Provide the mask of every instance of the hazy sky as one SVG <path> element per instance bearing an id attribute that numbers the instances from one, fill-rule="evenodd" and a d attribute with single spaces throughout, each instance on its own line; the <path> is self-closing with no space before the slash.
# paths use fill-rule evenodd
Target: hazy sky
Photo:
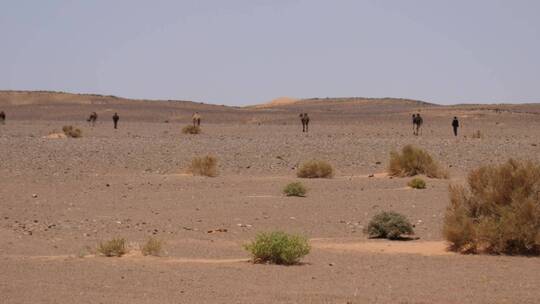
<path id="1" fill-rule="evenodd" d="M 50 90 L 110 94 L 134 98 L 183 99 L 233 105 L 253 104 L 267 101 L 279 96 L 306 97 L 362 96 L 414 98 L 439 103 L 484 102 L 540 102 L 540 1 L 494 0 L 399 0 L 391 1 L 333 0 L 218 0 L 212 1 L 152 0 L 0 0 L 0 89 Z"/>

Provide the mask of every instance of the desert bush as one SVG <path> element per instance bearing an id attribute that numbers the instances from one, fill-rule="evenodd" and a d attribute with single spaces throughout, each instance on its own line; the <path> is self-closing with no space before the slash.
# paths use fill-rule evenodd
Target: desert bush
<path id="1" fill-rule="evenodd" d="M 141 248 L 141 253 L 145 256 L 151 255 L 152 256 L 159 256 L 162 254 L 163 250 L 163 241 L 160 240 L 156 238 L 151 237 L 145 242 Z"/>
<path id="2" fill-rule="evenodd" d="M 328 163 L 324 161 L 318 160 L 312 160 L 302 164 L 302 165 L 297 172 L 297 176 L 301 178 L 331 178 L 333 175 L 333 170 L 332 166 Z"/>
<path id="3" fill-rule="evenodd" d="M 185 134 L 199 134 L 201 132 L 201 128 L 199 126 L 187 125 L 186 126 L 182 128 L 182 133 Z"/>
<path id="4" fill-rule="evenodd" d="M 217 176 L 217 160 L 215 157 L 211 156 L 206 156 L 204 157 L 197 157 L 193 158 L 191 166 L 192 173 L 195 175 L 200 175 L 204 176 L 213 177 Z"/>
<path id="5" fill-rule="evenodd" d="M 458 185 L 450 186 L 450 204 L 445 213 L 443 232 L 444 237 L 450 242 L 452 250 L 467 253 L 515 254 L 536 255 L 540 254 L 540 164 L 531 162 L 510 160 L 505 163 L 497 166 L 493 165 L 484 166 L 472 171 L 468 177 L 468 188 Z"/>
<path id="6" fill-rule="evenodd" d="M 393 240 L 398 239 L 402 237 L 402 235 L 413 235 L 414 233 L 413 226 L 405 216 L 395 212 L 381 212 L 373 217 L 370 221 L 364 232 L 372 238 L 385 238 Z"/>
<path id="7" fill-rule="evenodd" d="M 102 242 L 98 245 L 97 252 L 102 255 L 108 257 L 119 257 L 123 255 L 128 252 L 126 241 L 125 239 L 121 238 L 115 238 L 105 242 Z"/>
<path id="8" fill-rule="evenodd" d="M 306 238 L 298 235 L 292 235 L 282 232 L 272 232 L 270 233 L 262 233 L 258 234 L 253 242 L 244 246 L 245 249 L 250 252 L 253 258 L 253 262 L 258 263 L 268 263 L 275 264 L 290 265 L 299 263 L 300 259 L 309 253 L 311 248 Z"/>
<path id="9" fill-rule="evenodd" d="M 472 138 L 477 139 L 479 139 L 483 137 L 483 136 L 480 130 L 476 130 L 478 131 L 473 132 Z"/>
<path id="10" fill-rule="evenodd" d="M 415 189 L 424 189 L 426 188 L 426 184 L 424 180 L 420 178 L 413 178 L 410 182 L 409 180 L 408 186 Z"/>
<path id="11" fill-rule="evenodd" d="M 78 128 L 74 128 L 74 127 L 70 125 L 66 125 L 65 127 L 64 125 L 62 129 L 64 133 L 67 137 L 75 138 L 79 138 L 82 137 L 82 131 Z"/>
<path id="12" fill-rule="evenodd" d="M 441 168 L 438 163 L 433 160 L 429 153 L 422 149 L 407 144 L 402 150 L 401 154 L 395 151 L 390 152 L 390 160 L 388 170 L 389 175 L 402 177 L 423 174 L 431 178 L 448 178 L 448 174 L 447 171 Z"/>
<path id="13" fill-rule="evenodd" d="M 286 196 L 293 196 L 304 197 L 307 191 L 303 184 L 299 182 L 295 182 L 288 184 L 283 190 L 284 194 L 286 194 Z"/>

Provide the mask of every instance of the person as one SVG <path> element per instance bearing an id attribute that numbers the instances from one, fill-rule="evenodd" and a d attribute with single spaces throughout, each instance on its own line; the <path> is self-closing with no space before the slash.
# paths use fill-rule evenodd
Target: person
<path id="1" fill-rule="evenodd" d="M 421 127 L 423 123 L 423 119 L 420 115 L 420 113 L 417 113 L 416 118 L 416 135 L 418 136 L 420 132 Z"/>
<path id="2" fill-rule="evenodd" d="M 416 126 L 417 122 L 416 118 L 416 114 L 412 114 L 412 118 L 413 130 L 413 135 L 416 135 Z"/>
<path id="3" fill-rule="evenodd" d="M 114 128 L 115 129 L 117 129 L 117 124 L 119 119 L 119 115 L 115 112 L 115 113 L 112 118 L 113 118 Z"/>
<path id="4" fill-rule="evenodd" d="M 0 111 L 0 124 L 5 124 L 6 116 L 5 112 L 4 111 Z"/>
<path id="5" fill-rule="evenodd" d="M 308 132 L 309 124 L 310 119 L 307 113 L 302 113 L 298 116 L 302 119 L 301 120 L 303 128 L 303 132 Z"/>
<path id="6" fill-rule="evenodd" d="M 453 121 L 452 122 L 453 131 L 455 136 L 459 135 L 458 134 L 459 121 L 458 121 L 457 117 L 454 117 Z"/>
<path id="7" fill-rule="evenodd" d="M 192 116 L 193 126 L 196 127 L 200 127 L 201 119 L 201 117 L 198 112 L 195 112 Z"/>

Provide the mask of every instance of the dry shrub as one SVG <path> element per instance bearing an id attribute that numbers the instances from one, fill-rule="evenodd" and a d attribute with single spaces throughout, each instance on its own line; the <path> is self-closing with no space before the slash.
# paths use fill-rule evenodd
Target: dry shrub
<path id="1" fill-rule="evenodd" d="M 536 163 L 521 161 L 510 160 L 498 166 L 490 165 L 481 167 L 471 172 L 468 177 L 468 190 L 462 186 L 450 186 L 450 203 L 445 215 L 443 230 L 443 235 L 451 244 L 451 249 L 464 253 L 520 254 L 529 255 L 540 255 L 540 165 Z"/>
<path id="2" fill-rule="evenodd" d="M 75 138 L 79 138 L 82 137 L 82 131 L 78 128 L 74 128 L 74 127 L 70 125 L 66 125 L 65 127 L 64 125 L 62 129 L 64 133 L 67 137 Z"/>
<path id="3" fill-rule="evenodd" d="M 194 175 L 199 175 L 204 176 L 213 177 L 217 176 L 217 158 L 216 158 L 212 156 L 206 156 L 204 157 L 196 157 L 192 160 L 191 169 L 191 170 Z"/>
<path id="4" fill-rule="evenodd" d="M 483 136 L 480 130 L 476 130 L 478 131 L 473 132 L 472 138 L 475 139 L 481 139 Z"/>
<path id="5" fill-rule="evenodd" d="M 187 125 L 186 126 L 182 128 L 182 133 L 185 134 L 197 134 L 201 133 L 201 128 L 199 126 Z"/>
<path id="6" fill-rule="evenodd" d="M 367 234 L 372 238 L 386 238 L 392 240 L 400 239 L 404 235 L 413 235 L 414 233 L 413 226 L 405 216 L 395 212 L 381 212 L 373 217 L 364 231 Z"/>
<path id="7" fill-rule="evenodd" d="M 302 236 L 288 234 L 283 232 L 272 232 L 270 233 L 262 233 L 258 234 L 253 242 L 244 246 L 244 248 L 252 254 L 254 263 L 266 263 L 288 265 L 298 264 L 300 259 L 309 253 L 311 248 L 306 238 Z"/>
<path id="8" fill-rule="evenodd" d="M 402 177 L 413 176 L 420 174 L 424 174 L 431 178 L 448 178 L 448 172 L 442 168 L 440 166 L 437 162 L 433 160 L 429 153 L 422 149 L 407 144 L 402 150 L 401 154 L 393 150 L 390 154 L 390 160 L 388 170 L 389 175 Z"/>
<path id="9" fill-rule="evenodd" d="M 120 257 L 128 252 L 126 241 L 125 239 L 121 238 L 114 238 L 114 239 L 104 242 L 102 242 L 98 245 L 97 252 L 104 256 L 109 257 Z"/>
<path id="10" fill-rule="evenodd" d="M 299 168 L 297 172 L 297 176 L 301 178 L 331 178 L 333 175 L 333 170 L 332 166 L 328 163 L 324 161 L 318 160 L 312 160 L 307 162 L 306 162 Z"/>
<path id="11" fill-rule="evenodd" d="M 294 182 L 289 184 L 285 187 L 283 191 L 286 196 L 291 196 L 304 197 L 307 191 L 305 187 L 302 183 L 298 182 Z"/>
<path id="12" fill-rule="evenodd" d="M 415 189 L 425 189 L 426 187 L 426 183 L 423 179 L 419 178 L 413 178 L 410 182 L 409 180 L 408 186 Z"/>
<path id="13" fill-rule="evenodd" d="M 158 256 L 162 255 L 164 242 L 156 238 L 150 237 L 141 248 L 141 253 L 145 256 L 151 255 L 152 256 Z"/>

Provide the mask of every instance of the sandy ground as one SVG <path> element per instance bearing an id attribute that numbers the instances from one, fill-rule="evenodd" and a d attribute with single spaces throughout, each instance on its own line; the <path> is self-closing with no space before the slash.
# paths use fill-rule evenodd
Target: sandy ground
<path id="1" fill-rule="evenodd" d="M 29 120 L 31 108 L 24 104 L 10 108 L 11 113 L 21 114 L 21 119 L 14 118 L 0 128 L 0 294 L 2 303 L 537 303 L 540 298 L 540 259 L 532 257 L 466 256 L 448 252 L 441 234 L 442 217 L 448 202 L 448 184 L 463 183 L 468 171 L 482 164 L 502 162 L 510 157 L 540 160 L 540 119 L 537 114 L 506 112 L 497 114 L 490 110 L 440 108 L 423 109 L 426 125 L 421 137 L 412 137 L 408 111 L 385 114 L 333 119 L 335 113 L 315 112 L 310 132 L 304 135 L 296 120 L 282 123 L 282 112 L 295 118 L 295 110 L 280 109 L 278 113 L 249 111 L 231 115 L 235 119 L 203 124 L 203 134 L 192 136 L 179 134 L 184 123 L 156 121 L 135 122 L 126 114 L 118 130 L 113 130 L 110 122 L 103 119 L 93 128 L 80 121 L 59 121 L 56 112 L 38 120 Z M 259 232 L 279 230 L 306 235 L 311 240 L 312 252 L 297 266 L 252 265 L 242 246 Z M 406 187 L 409 178 L 390 178 L 384 174 L 389 152 L 410 143 L 426 148 L 452 174 L 449 180 L 427 179 L 428 189 L 413 190 Z M 372 216 L 381 210 L 393 210 L 404 214 L 414 223 L 417 240 L 396 242 L 368 239 L 361 231 Z M 134 249 L 151 235 L 164 240 L 166 252 L 163 257 L 143 257 L 135 250 L 123 258 L 96 257 L 93 252 L 98 242 L 115 237 L 127 237 Z M 301 180 L 309 190 L 306 198 L 285 198 L 280 192 L 288 182 L 297 181 L 295 170 L 300 162 L 313 158 L 328 160 L 334 167 L 337 175 L 332 179 Z M 185 173 L 193 156 L 212 154 L 219 158 L 219 176 L 214 178 L 195 177 Z M 83 128 L 83 138 L 71 139 L 48 135 L 56 133 L 67 123 Z M 460 115 L 463 127 L 457 139 L 451 133 L 449 116 Z M 481 130 L 483 138 L 474 140 L 471 136 L 475 130 Z M 254 117 L 264 117 L 265 123 L 248 123 Z M 207 233 L 218 228 L 227 232 Z"/>

